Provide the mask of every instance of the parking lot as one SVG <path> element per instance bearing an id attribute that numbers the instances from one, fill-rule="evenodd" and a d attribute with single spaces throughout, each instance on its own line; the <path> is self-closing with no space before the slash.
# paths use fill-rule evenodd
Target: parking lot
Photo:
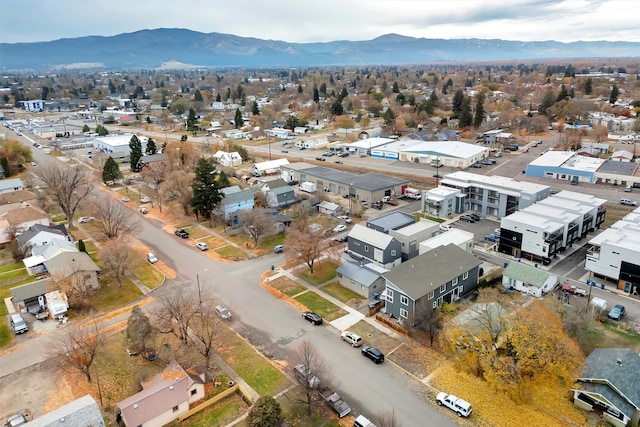
<path id="1" fill-rule="evenodd" d="M 474 244 L 482 246 L 486 244 L 490 245 L 494 243 L 484 240 L 484 236 L 495 232 L 495 229 L 500 227 L 500 222 L 497 220 L 484 218 L 472 223 L 467 222 L 460 220 L 455 221 L 452 225 L 455 228 L 470 232 L 474 234 Z"/>

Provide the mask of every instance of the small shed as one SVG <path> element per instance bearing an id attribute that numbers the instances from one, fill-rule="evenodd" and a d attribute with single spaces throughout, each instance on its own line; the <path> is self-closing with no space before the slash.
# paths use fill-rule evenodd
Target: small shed
<path id="1" fill-rule="evenodd" d="M 322 201 L 322 202 L 318 204 L 318 209 L 320 213 L 328 215 L 335 216 L 340 215 L 342 212 L 342 208 L 341 206 L 331 202 L 326 201 Z"/>

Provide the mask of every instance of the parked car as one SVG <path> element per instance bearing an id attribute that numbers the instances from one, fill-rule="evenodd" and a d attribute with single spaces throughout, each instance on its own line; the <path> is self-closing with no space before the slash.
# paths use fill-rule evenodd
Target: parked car
<path id="1" fill-rule="evenodd" d="M 348 240 L 348 236 L 346 235 L 341 236 L 335 237 L 331 239 L 332 241 L 339 242 L 339 243 L 346 242 Z"/>
<path id="2" fill-rule="evenodd" d="M 460 220 L 471 223 L 474 223 L 475 221 L 476 220 L 472 217 L 468 215 L 462 215 L 461 217 L 460 215 Z"/>
<path id="3" fill-rule="evenodd" d="M 127 202 L 131 201 L 130 200 L 129 198 L 125 196 L 126 197 L 122 197 L 121 201 L 126 203 Z"/>
<path id="4" fill-rule="evenodd" d="M 286 183 L 291 186 L 298 185 L 299 183 L 299 181 L 295 180 L 291 180 Z"/>
<path id="5" fill-rule="evenodd" d="M 151 199 L 149 197 L 145 196 L 140 199 L 141 203 L 150 203 L 151 201 Z"/>
<path id="6" fill-rule="evenodd" d="M 637 204 L 637 202 L 633 200 L 625 198 L 621 198 L 620 200 L 620 204 L 630 206 L 636 206 Z"/>
<path id="7" fill-rule="evenodd" d="M 21 413 L 20 413 L 12 415 L 8 418 L 5 424 L 6 427 L 18 427 L 27 424 L 27 420 L 25 416 Z"/>
<path id="8" fill-rule="evenodd" d="M 143 215 L 148 213 L 148 211 L 145 207 L 141 207 L 139 210 L 140 213 L 143 214 Z"/>
<path id="9" fill-rule="evenodd" d="M 323 162 L 327 160 L 325 158 L 321 156 L 317 156 L 316 158 L 315 156 L 315 160 L 322 161 L 323 161 Z"/>
<path id="10" fill-rule="evenodd" d="M 460 417 L 469 417 L 472 412 L 472 407 L 470 403 L 451 394 L 440 392 L 436 397 L 436 403 L 440 406 L 445 406 L 452 410 Z"/>
<path id="11" fill-rule="evenodd" d="M 27 332 L 29 328 L 27 323 L 24 319 L 20 313 L 12 313 L 10 316 L 10 326 L 15 335 L 20 334 Z"/>
<path id="12" fill-rule="evenodd" d="M 373 202 L 372 204 L 371 202 L 371 207 L 375 209 L 382 210 L 383 206 L 384 205 L 380 202 Z"/>
<path id="13" fill-rule="evenodd" d="M 335 160 L 334 163 L 339 164 L 343 164 L 343 161 L 341 160 Z"/>
<path id="14" fill-rule="evenodd" d="M 322 324 L 323 320 L 319 315 L 313 312 L 306 312 L 302 313 L 303 320 L 304 319 L 314 324 L 314 325 L 318 325 Z"/>
<path id="15" fill-rule="evenodd" d="M 338 216 L 337 218 L 343 221 L 348 224 L 352 223 L 352 220 L 348 217 L 350 216 L 344 215 L 340 215 L 342 216 Z"/>
<path id="16" fill-rule="evenodd" d="M 448 231 L 453 229 L 453 227 L 447 224 L 441 224 L 439 227 L 441 231 Z"/>
<path id="17" fill-rule="evenodd" d="M 370 301 L 368 305 L 371 310 L 375 309 L 375 308 L 383 303 L 383 300 L 377 299 L 373 299 L 375 300 Z"/>
<path id="18" fill-rule="evenodd" d="M 349 152 L 343 151 L 345 152 L 341 152 L 340 154 L 337 155 L 340 157 L 347 157 L 349 156 Z"/>
<path id="19" fill-rule="evenodd" d="M 221 318 L 225 320 L 231 320 L 232 316 L 230 311 L 223 305 L 217 305 L 215 308 L 216 311 Z"/>
<path id="20" fill-rule="evenodd" d="M 481 219 L 480 215 L 479 215 L 475 213 L 468 213 L 467 215 L 471 217 L 476 221 L 480 221 Z"/>
<path id="21" fill-rule="evenodd" d="M 497 158 L 500 158 L 502 156 L 502 152 L 497 152 L 493 155 Z"/>
<path id="22" fill-rule="evenodd" d="M 155 254 L 151 253 L 147 253 L 147 260 L 152 264 L 153 264 L 159 261 Z"/>
<path id="23" fill-rule="evenodd" d="M 334 232 L 339 233 L 337 232 L 342 232 L 346 230 L 347 230 L 347 226 L 343 224 L 338 224 L 340 225 L 335 226 L 333 230 Z"/>
<path id="24" fill-rule="evenodd" d="M 367 346 L 363 346 L 361 350 L 362 355 L 368 358 L 374 362 L 374 363 L 379 364 L 384 362 L 384 356 L 382 352 L 376 348 L 374 347 Z"/>
<path id="25" fill-rule="evenodd" d="M 496 235 L 492 233 L 491 233 L 484 236 L 484 240 L 490 241 L 491 242 L 498 243 L 500 240 L 500 238 Z"/>
<path id="26" fill-rule="evenodd" d="M 78 223 L 87 223 L 94 219 L 92 218 L 94 217 L 89 217 L 83 216 L 78 219 Z"/>
<path id="27" fill-rule="evenodd" d="M 284 245 L 276 245 L 274 248 L 274 253 L 277 254 L 282 253 L 284 250 Z"/>
<path id="28" fill-rule="evenodd" d="M 341 333 L 341 340 L 346 342 L 348 343 L 353 347 L 358 347 L 362 345 L 362 338 L 358 335 L 353 332 L 349 331 L 345 331 Z"/>
<path id="29" fill-rule="evenodd" d="M 567 285 L 563 285 L 562 287 L 562 291 L 579 296 L 587 296 L 587 291 L 581 288 L 574 286 Z"/>
<path id="30" fill-rule="evenodd" d="M 182 229 L 177 229 L 174 233 L 175 235 L 184 239 L 188 238 L 189 237 L 189 233 L 186 230 Z"/>
<path id="31" fill-rule="evenodd" d="M 609 311 L 608 316 L 608 317 L 614 320 L 621 320 L 622 317 L 626 314 L 626 310 L 624 306 L 623 305 L 617 304 Z"/>
<path id="32" fill-rule="evenodd" d="M 196 246 L 199 250 L 204 251 L 208 250 L 208 244 L 204 242 L 198 242 L 196 245 Z"/>

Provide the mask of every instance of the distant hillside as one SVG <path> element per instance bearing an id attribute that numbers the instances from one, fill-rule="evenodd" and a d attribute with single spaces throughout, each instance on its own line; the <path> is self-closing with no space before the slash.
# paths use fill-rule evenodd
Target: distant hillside
<path id="1" fill-rule="evenodd" d="M 215 33 L 208 34 L 182 29 L 153 29 L 107 37 L 93 36 L 34 43 L 0 44 L 0 70 L 37 70 L 59 68 L 81 68 L 100 64 L 106 69 L 141 68 L 156 68 L 168 62 L 207 67 L 262 67 L 397 64 L 466 61 L 609 57 L 634 57 L 640 54 L 640 42 L 583 42 L 563 43 L 552 41 L 529 42 L 476 39 L 426 39 L 390 34 L 366 41 L 337 41 L 321 43 L 292 43 Z"/>

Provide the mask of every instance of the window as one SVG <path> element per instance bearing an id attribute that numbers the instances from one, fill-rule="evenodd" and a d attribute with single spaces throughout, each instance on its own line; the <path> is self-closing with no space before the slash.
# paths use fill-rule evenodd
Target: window
<path id="1" fill-rule="evenodd" d="M 391 252 L 391 256 L 396 256 L 396 250 L 392 250 Z"/>
<path id="2" fill-rule="evenodd" d="M 453 279 L 452 282 L 452 286 L 456 286 L 458 282 L 458 278 L 457 277 Z"/>
<path id="3" fill-rule="evenodd" d="M 366 245 L 365 244 L 364 251 L 367 252 L 369 251 L 369 247 Z"/>
<path id="4" fill-rule="evenodd" d="M 409 298 L 407 296 L 403 295 L 402 294 L 400 300 L 403 305 L 407 306 L 409 302 Z"/>
<path id="5" fill-rule="evenodd" d="M 437 301 L 434 301 L 432 305 L 433 310 L 434 309 L 437 309 Z"/>
<path id="6" fill-rule="evenodd" d="M 192 396 L 196 395 L 197 391 L 197 389 L 193 389 L 192 391 L 191 389 L 191 396 Z"/>
<path id="7" fill-rule="evenodd" d="M 179 408 L 179 406 L 174 406 L 173 408 L 173 412 L 177 412 Z"/>
<path id="8" fill-rule="evenodd" d="M 433 299 L 434 297 L 434 291 L 431 291 L 428 295 L 428 299 Z"/>
<path id="9" fill-rule="evenodd" d="M 386 300 L 390 303 L 393 303 L 394 291 L 390 290 L 387 291 L 387 296 Z"/>
<path id="10" fill-rule="evenodd" d="M 463 277 L 463 281 L 464 280 L 468 279 L 469 273 L 467 272 L 466 271 L 463 275 L 462 279 Z"/>
<path id="11" fill-rule="evenodd" d="M 404 309 L 401 308 L 400 311 L 400 317 L 403 318 L 407 318 L 408 316 L 408 311 Z"/>
<path id="12" fill-rule="evenodd" d="M 446 291 L 446 284 L 444 284 L 440 287 L 440 291 L 441 293 Z"/>

